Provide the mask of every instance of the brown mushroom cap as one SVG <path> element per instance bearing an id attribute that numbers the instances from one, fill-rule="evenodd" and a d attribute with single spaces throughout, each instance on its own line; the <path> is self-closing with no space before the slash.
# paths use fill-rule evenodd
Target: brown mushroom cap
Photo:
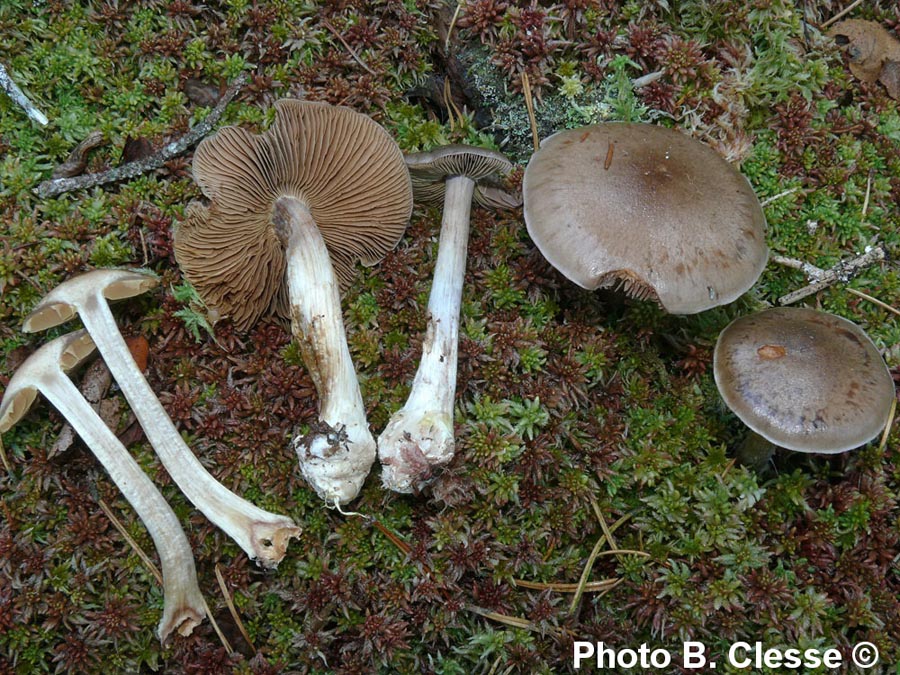
<path id="1" fill-rule="evenodd" d="M 430 151 L 409 154 L 405 158 L 410 173 L 415 199 L 430 204 L 440 204 L 444 201 L 445 179 L 455 176 L 465 176 L 477 183 L 472 196 L 476 203 L 487 208 L 515 208 L 521 205 L 521 199 L 503 189 L 500 180 L 513 169 L 512 163 L 502 154 L 485 148 L 456 144 L 439 147 Z"/>
<path id="2" fill-rule="evenodd" d="M 620 284 L 634 297 L 656 299 L 669 313 L 690 314 L 733 301 L 752 286 L 764 268 L 767 256 L 764 213 L 747 179 L 709 147 L 677 131 L 652 125 L 614 122 L 559 132 L 544 140 L 526 168 L 523 185 L 525 218 L 530 236 L 548 261 L 569 279 L 588 290 Z"/>
<path id="3" fill-rule="evenodd" d="M 856 324 L 835 315 L 809 309 L 784 307 L 771 309 L 736 319 L 720 334 L 714 353 L 714 376 L 722 398 L 748 427 L 776 445 L 796 451 L 818 453 L 839 453 L 859 446 L 871 440 L 881 432 L 886 424 L 894 395 L 894 385 L 887 367 L 874 344 Z"/>
<path id="4" fill-rule="evenodd" d="M 284 195 L 298 198 L 308 207 L 324 239 L 338 279 L 346 285 L 352 277 L 354 263 L 375 264 L 399 242 L 411 214 L 412 198 L 410 181 L 403 157 L 394 140 L 373 119 L 349 109 L 320 102 L 282 100 L 275 102 L 276 117 L 269 130 L 257 136 L 239 127 L 227 127 L 201 142 L 194 155 L 193 168 L 194 178 L 211 202 L 209 208 L 192 203 L 175 234 L 175 254 L 181 268 L 208 306 L 232 317 L 239 328 L 247 328 L 269 309 L 287 317 L 286 294 L 281 290 L 285 268 L 284 250 L 270 220 L 273 203 Z"/>

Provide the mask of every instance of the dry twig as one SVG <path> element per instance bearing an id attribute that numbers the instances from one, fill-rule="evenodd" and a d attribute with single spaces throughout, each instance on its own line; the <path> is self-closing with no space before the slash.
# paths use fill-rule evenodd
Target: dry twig
<path id="1" fill-rule="evenodd" d="M 15 103 L 24 110 L 28 117 L 43 126 L 48 125 L 48 119 L 27 97 L 11 78 L 3 64 L 0 64 L 0 86 Z"/>
<path id="2" fill-rule="evenodd" d="M 210 133 L 229 103 L 237 94 L 246 81 L 246 74 L 241 74 L 233 82 L 207 117 L 196 125 L 182 137 L 169 143 L 152 155 L 103 172 L 93 173 L 70 178 L 61 178 L 44 181 L 35 188 L 34 193 L 41 198 L 54 197 L 67 192 L 132 178 L 161 167 L 168 161 L 178 156 Z"/>
<path id="3" fill-rule="evenodd" d="M 851 259 L 839 263 L 828 270 L 824 270 L 806 262 L 787 257 L 775 255 L 770 259 L 775 263 L 803 271 L 811 281 L 808 285 L 778 298 L 778 305 L 790 305 L 804 298 L 839 282 L 846 283 L 866 267 L 886 259 L 886 253 L 883 245 L 878 245 L 869 249 L 864 253 Z"/>

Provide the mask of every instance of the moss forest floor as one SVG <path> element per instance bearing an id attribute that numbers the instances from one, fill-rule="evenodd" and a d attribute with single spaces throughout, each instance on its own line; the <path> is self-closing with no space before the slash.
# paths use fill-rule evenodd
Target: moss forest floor
<path id="1" fill-rule="evenodd" d="M 753 291 L 731 305 L 686 318 L 668 316 L 651 304 L 577 289 L 544 262 L 525 233 L 521 210 L 494 214 L 474 209 L 463 308 L 457 411 L 458 456 L 425 496 L 400 496 L 381 489 L 377 467 L 353 508 L 382 524 L 328 510 L 301 480 L 287 439 L 316 419 L 316 392 L 285 329 L 270 318 L 244 334 L 220 320 L 211 336 L 172 255 L 172 228 L 199 190 L 191 179 L 189 153 L 131 181 L 41 200 L 31 190 L 93 129 L 106 141 L 87 157 L 87 171 L 103 170 L 178 137 L 206 115 L 217 91 L 243 71 L 251 77 L 221 122 L 263 130 L 277 97 L 298 96 L 351 106 L 381 122 L 408 152 L 451 141 L 497 146 L 524 168 L 533 141 L 521 87 L 524 71 L 536 97 L 539 134 L 607 119 L 643 120 L 681 128 L 738 163 L 765 204 L 771 252 L 828 267 L 881 242 L 893 259 L 900 253 L 900 111 L 881 84 L 858 81 L 823 24 L 849 2 L 561 0 L 560 4 L 465 0 L 454 22 L 455 3 L 423 0 L 334 0 L 317 4 L 279 0 L 84 0 L 4 0 L 0 5 L 0 60 L 51 122 L 39 128 L 3 95 L 0 105 L 0 384 L 45 337 L 22 334 L 21 320 L 47 291 L 67 277 L 98 266 L 147 267 L 164 279 L 158 291 L 115 308 L 123 331 L 149 341 L 148 378 L 195 452 L 220 481 L 263 507 L 292 516 L 305 529 L 275 573 L 263 574 L 187 503 L 155 459 L 115 388 L 120 434 L 175 508 L 194 548 L 202 590 L 235 651 L 228 653 L 208 622 L 162 648 L 154 633 L 161 609 L 161 588 L 98 506 L 104 500 L 142 547 L 153 554 L 149 536 L 91 455 L 79 444 L 57 457 L 47 456 L 63 421 L 44 402 L 3 439 L 13 472 L 0 472 L 0 673 L 74 672 L 556 673 L 571 670 L 573 639 L 680 650 L 683 639 L 701 640 L 719 658 L 737 640 L 787 647 L 849 648 L 862 640 L 876 644 L 886 673 L 900 664 L 900 462 L 897 433 L 857 451 L 827 458 L 776 454 L 771 470 L 759 475 L 730 462 L 743 428 L 717 396 L 709 365 L 716 335 L 729 321 L 807 283 L 801 272 L 770 264 Z M 362 270 L 344 298 L 345 320 L 372 427 L 378 432 L 404 400 L 418 360 L 440 211 L 417 207 L 405 238 L 380 265 Z M 900 273 L 886 261 L 802 302 L 852 319 L 867 331 L 900 377 L 900 320 L 850 288 L 900 308 Z M 547 583 L 577 583 L 602 532 L 599 512 L 621 548 L 645 553 L 598 556 L 587 579 L 622 579 L 610 592 L 585 592 L 577 604 Z M 900 38 L 900 13 L 895 2 L 872 0 L 849 15 L 876 21 Z M 215 580 L 218 567 L 250 638 L 242 639 Z M 632 80 L 659 72 L 657 80 L 636 89 Z"/>

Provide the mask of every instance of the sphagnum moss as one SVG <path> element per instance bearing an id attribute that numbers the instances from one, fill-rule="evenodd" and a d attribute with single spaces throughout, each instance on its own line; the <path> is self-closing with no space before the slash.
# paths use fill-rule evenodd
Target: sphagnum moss
<path id="1" fill-rule="evenodd" d="M 749 299 L 689 320 L 666 317 L 645 304 L 620 303 L 572 288 L 535 254 L 517 214 L 500 217 L 475 209 L 463 306 L 457 410 L 458 455 L 426 497 L 396 498 L 368 481 L 357 509 L 378 516 L 408 549 L 400 549 L 367 521 L 326 511 L 292 471 L 284 440 L 316 415 L 313 387 L 282 327 L 269 321 L 242 335 L 223 321 L 192 336 L 164 231 L 198 192 L 181 161 L 121 186 L 39 202 L 29 191 L 93 128 L 109 140 L 88 157 L 89 171 L 118 163 L 127 135 L 161 146 L 207 114 L 184 93 L 189 77 L 218 88 L 244 67 L 255 77 L 222 121 L 262 131 L 271 102 L 289 94 L 346 104 L 376 117 L 410 151 L 458 141 L 529 153 L 530 132 L 520 89 L 523 70 L 540 96 L 537 114 L 549 127 L 583 124 L 583 114 L 636 113 L 691 133 L 740 165 L 765 205 L 770 249 L 826 267 L 879 241 L 896 250 L 900 193 L 899 108 L 879 87 L 854 81 L 840 52 L 814 28 L 833 10 L 828 3 L 806 8 L 807 31 L 794 3 L 699 2 L 669 12 L 662 3 L 563 3 L 558 11 L 491 0 L 464 2 L 445 55 L 437 4 L 353 2 L 312 5 L 266 2 L 78 6 L 10 0 L 0 7 L 5 65 L 52 122 L 42 131 L 7 101 L 0 103 L 0 353 L 2 386 L 34 342 L 20 335 L 19 323 L 47 289 L 95 264 L 149 266 L 164 277 L 163 291 L 120 310 L 123 328 L 150 340 L 149 380 L 156 390 L 178 393 L 164 402 L 210 468 L 236 492 L 258 496 L 304 525 L 303 539 L 274 576 L 260 577 L 241 565 L 239 551 L 188 507 L 124 418 L 120 429 L 188 528 L 203 589 L 217 617 L 224 613 L 212 568 L 222 565 L 259 656 L 237 639 L 229 657 L 207 625 L 162 651 L 152 634 L 162 596 L 98 510 L 96 496 L 111 504 L 139 542 L 148 541 L 109 483 L 78 447 L 58 462 L 43 451 L 60 426 L 55 415 L 33 415 L 5 439 L 14 474 L 0 476 L 0 670 L 101 672 L 183 667 L 206 672 L 487 672 L 492 667 L 554 673 L 569 667 L 572 638 L 679 648 L 682 637 L 704 640 L 717 655 L 738 639 L 841 647 L 868 639 L 892 667 L 900 658 L 900 581 L 892 564 L 898 552 L 896 430 L 886 446 L 828 460 L 776 456 L 777 473 L 756 477 L 728 461 L 740 427 L 718 401 L 703 351 L 731 319 L 806 283 L 797 271 L 769 266 Z M 403 402 L 416 360 L 439 215 L 422 208 L 399 248 L 375 271 L 362 270 L 343 302 L 352 345 L 372 358 L 360 368 L 369 417 L 377 427 Z M 586 595 L 573 616 L 559 594 L 512 588 L 510 579 L 576 582 L 601 530 L 589 504 L 592 495 L 608 521 L 631 515 L 616 535 L 618 546 L 646 550 L 650 559 L 599 557 L 590 578 L 624 577 L 625 582 L 604 598 Z M 837 285 L 813 298 L 818 305 L 863 325 L 897 372 L 900 331 L 890 314 Z M 896 307 L 900 304 L 898 271 L 888 264 L 869 268 L 848 284 Z M 439 96 L 403 95 L 413 91 L 441 91 L 449 70 L 452 98 L 467 105 L 462 122 L 451 126 Z M 466 611 L 465 604 L 536 622 L 537 632 L 515 628 Z M 898 10 L 875 3 L 854 13 L 898 31 Z"/>

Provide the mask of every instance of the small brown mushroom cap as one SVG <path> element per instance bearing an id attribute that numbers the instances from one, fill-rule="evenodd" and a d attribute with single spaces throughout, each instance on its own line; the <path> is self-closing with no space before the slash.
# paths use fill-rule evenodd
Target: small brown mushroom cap
<path id="1" fill-rule="evenodd" d="M 521 205 L 521 199 L 503 188 L 500 180 L 513 169 L 513 165 L 504 155 L 489 149 L 459 144 L 454 144 L 436 148 L 430 151 L 408 154 L 405 159 L 410 173 L 414 195 L 417 200 L 429 204 L 441 204 L 444 199 L 446 179 L 455 176 L 465 176 L 476 182 L 472 198 L 478 205 L 492 209 L 515 208 Z"/>
<path id="2" fill-rule="evenodd" d="M 95 351 L 95 345 L 86 331 L 80 330 L 59 338 L 51 348 L 40 350 L 31 355 L 13 375 L 0 403 L 0 433 L 6 432 L 19 422 L 33 404 L 39 392 L 38 383 L 41 377 L 53 378 L 60 368 L 65 372 L 75 369 Z"/>
<path id="3" fill-rule="evenodd" d="M 735 300 L 755 283 L 766 263 L 765 216 L 747 179 L 709 147 L 679 132 L 659 126 L 616 122 L 563 131 L 545 139 L 526 167 L 523 185 L 524 214 L 529 234 L 546 259 L 571 281 L 589 290 L 621 284 L 625 291 L 638 298 L 655 298 L 669 313 L 691 314 Z"/>
<path id="4" fill-rule="evenodd" d="M 239 127 L 227 127 L 201 142 L 194 155 L 193 172 L 198 185 L 211 202 L 208 208 L 192 203 L 175 232 L 175 254 L 180 267 L 209 307 L 231 317 L 239 328 L 247 328 L 269 310 L 287 316 L 287 296 L 282 287 L 286 263 L 283 248 L 271 222 L 272 205 L 281 197 L 295 197 L 307 206 L 324 239 L 338 280 L 347 285 L 357 260 L 368 266 L 377 263 L 401 238 L 411 213 L 413 195 L 403 156 L 393 139 L 373 119 L 349 109 L 320 102 L 282 100 L 275 102 L 276 116 L 269 130 L 257 136 Z"/>
<path id="5" fill-rule="evenodd" d="M 840 453 L 867 443 L 882 431 L 887 421 L 894 395 L 894 385 L 887 367 L 874 344 L 855 323 L 834 315 L 810 309 L 784 307 L 771 309 L 736 319 L 720 335 L 714 351 L 714 376 L 722 398 L 746 425 L 775 445 L 797 451 L 816 453 Z"/>

